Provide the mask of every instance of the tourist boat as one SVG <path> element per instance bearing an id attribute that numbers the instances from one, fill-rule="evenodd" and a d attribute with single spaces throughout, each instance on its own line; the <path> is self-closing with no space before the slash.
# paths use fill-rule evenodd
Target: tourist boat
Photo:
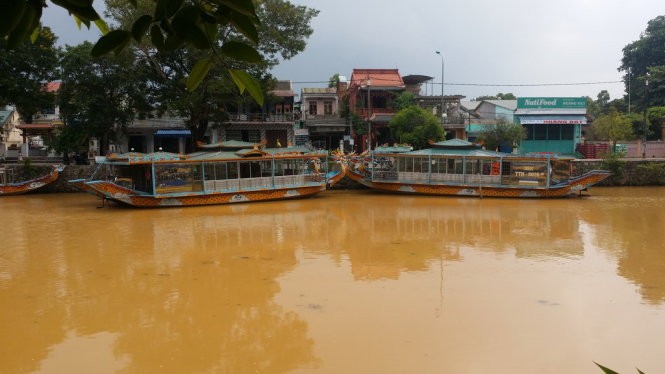
<path id="1" fill-rule="evenodd" d="M 3 165 L 0 168 L 0 196 L 24 194 L 38 190 L 43 188 L 54 182 L 58 179 L 59 175 L 64 169 L 64 165 L 53 165 L 49 173 L 34 179 L 19 181 L 15 181 L 13 170 Z"/>
<path id="2" fill-rule="evenodd" d="M 372 189 L 387 192 L 433 195 L 492 197 L 537 198 L 563 197 L 580 193 L 589 187 L 602 181 L 609 176 L 610 172 L 602 170 L 594 170 L 578 176 L 573 176 L 571 161 L 575 158 L 550 154 L 520 155 L 496 152 L 485 150 L 474 144 L 457 139 L 430 144 L 432 148 L 414 151 L 402 148 L 377 149 L 371 154 L 353 158 L 347 174 L 352 179 Z"/>
<path id="3" fill-rule="evenodd" d="M 227 141 L 211 145 L 199 145 L 201 150 L 190 154 L 177 154 L 165 152 L 112 154 L 97 158 L 96 162 L 109 167 L 108 178 L 84 181 L 85 186 L 104 199 L 135 207 L 189 206 L 289 199 L 311 196 L 324 190 L 344 177 L 345 167 L 339 163 L 339 170 L 328 171 L 329 160 L 327 151 L 312 151 L 306 148 L 295 147 L 279 148 L 265 148 L 259 144 L 234 141 Z"/>

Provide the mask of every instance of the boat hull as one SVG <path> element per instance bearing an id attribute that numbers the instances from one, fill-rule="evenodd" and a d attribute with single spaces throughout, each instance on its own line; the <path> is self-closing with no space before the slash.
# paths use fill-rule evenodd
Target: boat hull
<path id="1" fill-rule="evenodd" d="M 602 171 L 591 171 L 579 177 L 571 179 L 568 183 L 549 187 L 494 186 L 469 185 L 459 184 L 437 184 L 371 181 L 363 175 L 353 171 L 348 171 L 347 174 L 350 178 L 371 189 L 378 191 L 393 193 L 450 196 L 488 197 L 507 198 L 558 198 L 570 196 L 577 194 L 591 186 L 600 182 L 610 176 L 610 172 Z"/>
<path id="2" fill-rule="evenodd" d="M 50 173 L 38 178 L 18 183 L 13 183 L 4 185 L 0 184 L 0 196 L 18 195 L 33 192 L 44 188 L 57 180 L 60 174 L 64 168 L 61 166 L 54 166 Z"/>
<path id="3" fill-rule="evenodd" d="M 105 199 L 129 206 L 143 208 L 212 205 L 290 199 L 312 196 L 325 190 L 326 186 L 320 185 L 293 187 L 289 188 L 250 190 L 242 191 L 199 193 L 157 196 L 136 194 L 136 192 L 110 182 L 94 181 L 85 184 Z"/>

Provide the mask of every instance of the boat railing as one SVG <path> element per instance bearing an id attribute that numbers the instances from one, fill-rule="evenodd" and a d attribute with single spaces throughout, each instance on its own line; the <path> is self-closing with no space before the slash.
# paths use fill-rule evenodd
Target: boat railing
<path id="1" fill-rule="evenodd" d="M 281 176 L 234 179 L 208 180 L 204 181 L 204 187 L 206 191 L 227 191 L 261 189 L 268 189 L 277 187 L 302 186 L 308 183 L 319 183 L 324 179 L 323 174 L 319 173 L 314 173 L 310 174 L 291 175 Z"/>
<path id="2" fill-rule="evenodd" d="M 465 174 L 428 173 L 416 172 L 405 172 L 383 171 L 381 172 L 375 172 L 373 180 L 378 181 L 394 181 L 420 183 L 430 183 L 434 184 L 441 183 L 451 183 L 462 184 L 466 183 L 475 184 L 480 183 L 490 185 L 490 184 L 497 185 L 501 183 L 501 175 Z"/>

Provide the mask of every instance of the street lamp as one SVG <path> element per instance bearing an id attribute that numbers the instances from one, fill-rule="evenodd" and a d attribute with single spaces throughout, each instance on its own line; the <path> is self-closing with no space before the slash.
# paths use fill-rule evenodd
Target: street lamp
<path id="1" fill-rule="evenodd" d="M 647 131 L 647 122 L 648 92 L 649 78 L 649 74 L 647 71 L 645 79 L 644 106 L 643 116 L 642 143 L 642 158 L 646 158 Z"/>
<path id="2" fill-rule="evenodd" d="M 440 112 L 441 118 L 441 122 L 443 123 L 444 103 L 444 59 L 442 53 L 439 51 L 435 51 L 436 55 L 437 53 L 441 58 L 441 72 L 442 76 L 441 89 L 441 114 Z"/>
<path id="3" fill-rule="evenodd" d="M 368 146 L 367 148 L 370 152 L 371 150 L 371 144 L 372 146 L 371 139 L 371 80 L 368 75 L 366 80 L 367 94 L 367 105 L 368 109 L 367 114 L 368 130 L 368 134 L 367 138 L 368 142 Z"/>

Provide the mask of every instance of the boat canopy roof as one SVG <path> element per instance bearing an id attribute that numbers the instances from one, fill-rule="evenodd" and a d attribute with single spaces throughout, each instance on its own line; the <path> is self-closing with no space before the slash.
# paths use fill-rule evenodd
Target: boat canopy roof
<path id="1" fill-rule="evenodd" d="M 155 162 L 167 162 L 171 161 L 182 162 L 224 161 L 244 159 L 267 158 L 287 158 L 309 156 L 320 157 L 324 157 L 328 154 L 326 150 L 314 151 L 304 147 L 260 148 L 259 147 L 248 149 L 244 148 L 233 151 L 200 151 L 188 154 L 180 154 L 167 152 L 141 153 L 134 152 L 118 154 L 114 153 L 97 160 L 97 163 L 126 165 L 133 164 L 145 164 Z"/>

